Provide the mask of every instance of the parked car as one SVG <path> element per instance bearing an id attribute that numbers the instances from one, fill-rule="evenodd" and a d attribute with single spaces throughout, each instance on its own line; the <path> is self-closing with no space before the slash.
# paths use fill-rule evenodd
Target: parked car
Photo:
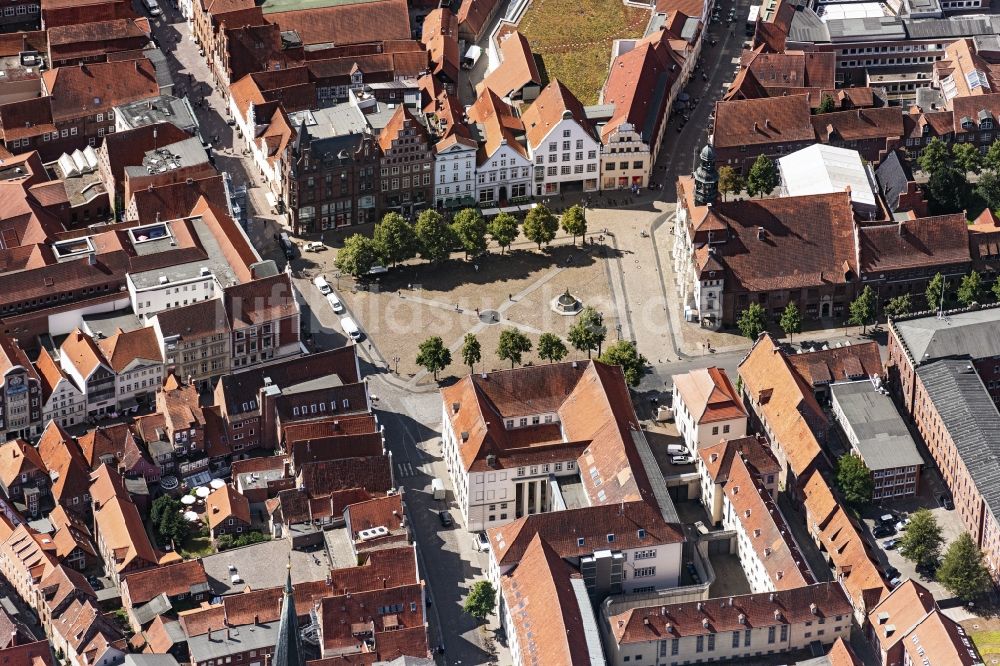
<path id="1" fill-rule="evenodd" d="M 900 573 L 898 569 L 890 565 L 885 567 L 885 574 L 887 579 L 892 580 L 900 577 Z"/>
<path id="2" fill-rule="evenodd" d="M 941 494 L 938 498 L 940 505 L 947 510 L 954 510 L 954 504 L 952 498 L 947 494 Z"/>
<path id="3" fill-rule="evenodd" d="M 485 531 L 481 531 L 476 534 L 475 540 L 475 544 L 476 549 L 482 552 L 488 551 L 489 544 L 489 540 L 487 535 Z"/>
<path id="4" fill-rule="evenodd" d="M 694 463 L 694 458 L 689 455 L 673 455 L 670 459 L 671 464 L 676 465 L 686 465 Z"/>
<path id="5" fill-rule="evenodd" d="M 321 294 L 326 295 L 331 294 L 332 289 L 328 283 L 323 276 L 317 276 L 312 280 L 313 284 L 317 287 Z"/>
<path id="6" fill-rule="evenodd" d="M 379 275 L 387 273 L 388 269 L 384 266 L 380 265 L 374 265 L 368 272 L 369 275 Z"/>
<path id="7" fill-rule="evenodd" d="M 876 538 L 881 538 L 893 536 L 895 534 L 895 530 L 893 526 L 883 524 L 875 527 L 872 531 L 873 536 Z"/>
<path id="8" fill-rule="evenodd" d="M 886 513 L 879 517 L 878 522 L 883 525 L 887 525 L 889 526 L 894 525 L 898 522 L 897 517 L 890 513 Z"/>
<path id="9" fill-rule="evenodd" d="M 900 538 L 894 538 L 887 539 L 887 540 L 883 542 L 882 546 L 884 550 L 891 550 L 895 549 L 901 540 Z"/>
<path id="10" fill-rule="evenodd" d="M 447 528 L 453 526 L 453 520 L 449 512 L 445 510 L 438 511 L 439 520 L 442 526 Z"/>
<path id="11" fill-rule="evenodd" d="M 322 243 L 317 241 L 312 241 L 305 244 L 304 250 L 310 252 L 316 252 L 325 250 L 326 246 Z"/>
<path id="12" fill-rule="evenodd" d="M 701 534 L 709 534 L 709 529 L 705 525 L 703 521 L 696 521 L 694 524 L 695 529 Z"/>
<path id="13" fill-rule="evenodd" d="M 339 314 L 343 313 L 345 310 L 343 304 L 337 296 L 337 295 L 331 292 L 327 294 L 327 300 L 334 312 L 334 313 Z"/>
<path id="14" fill-rule="evenodd" d="M 910 518 L 906 517 L 896 523 L 895 528 L 897 532 L 901 532 L 906 530 L 910 523 Z"/>

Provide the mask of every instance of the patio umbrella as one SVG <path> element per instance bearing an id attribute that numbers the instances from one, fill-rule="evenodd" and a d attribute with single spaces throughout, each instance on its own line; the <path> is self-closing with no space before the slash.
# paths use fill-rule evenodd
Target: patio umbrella
<path id="1" fill-rule="evenodd" d="M 201 486 L 203 487 L 199 487 L 195 490 L 195 494 L 200 498 L 205 498 L 209 495 L 211 491 L 207 487 Z"/>
<path id="2" fill-rule="evenodd" d="M 223 487 L 227 484 L 221 479 L 213 479 L 210 483 L 211 489 L 218 489 Z"/>
<path id="3" fill-rule="evenodd" d="M 199 520 L 198 514 L 193 511 L 188 511 L 184 513 L 184 518 L 189 522 L 194 522 Z"/>
<path id="4" fill-rule="evenodd" d="M 189 506 L 195 503 L 196 499 L 194 496 L 189 495 L 185 495 L 180 500 L 183 505 Z"/>

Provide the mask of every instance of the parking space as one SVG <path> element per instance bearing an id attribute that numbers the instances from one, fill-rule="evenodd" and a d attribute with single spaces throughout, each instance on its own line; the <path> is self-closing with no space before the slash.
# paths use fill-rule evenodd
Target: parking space
<path id="1" fill-rule="evenodd" d="M 965 530 L 958 512 L 942 505 L 942 496 L 949 497 L 943 483 L 935 470 L 924 469 L 921 479 L 921 490 L 915 497 L 878 503 L 873 505 L 863 512 L 865 525 L 877 546 L 875 550 L 879 564 L 890 573 L 898 572 L 900 580 L 911 578 L 926 586 L 938 600 L 946 599 L 951 596 L 944 588 L 925 573 L 916 571 L 916 566 L 899 553 L 899 541 L 905 533 L 905 527 L 901 524 L 916 510 L 926 508 L 932 513 L 941 529 L 944 540 L 942 551 Z M 892 516 L 895 521 L 893 525 L 886 525 L 883 516 Z"/>

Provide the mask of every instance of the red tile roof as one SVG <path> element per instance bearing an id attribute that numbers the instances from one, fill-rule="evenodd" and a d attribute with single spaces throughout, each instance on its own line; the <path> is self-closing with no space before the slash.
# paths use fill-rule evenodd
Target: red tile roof
<path id="1" fill-rule="evenodd" d="M 555 666 L 591 663 L 583 616 L 572 580 L 581 576 L 537 533 L 530 542 L 521 559 L 519 566 L 501 579 L 501 591 L 505 600 L 505 606 L 511 617 L 519 648 L 532 662 Z"/>
<path id="2" fill-rule="evenodd" d="M 900 138 L 904 136 L 903 116 L 898 107 L 885 107 L 883 108 L 859 109 L 821 114 L 812 117 L 811 121 L 819 141 L 824 143 L 837 139 L 844 141 L 851 141 L 880 138 Z"/>
<path id="3" fill-rule="evenodd" d="M 55 121 L 74 119 L 104 111 L 114 106 L 158 96 L 160 91 L 153 65 L 147 58 L 128 62 L 90 63 L 79 66 L 60 67 L 47 71 L 43 75 L 44 89 L 51 102 L 52 116 Z"/>
<path id="4" fill-rule="evenodd" d="M 190 182 L 178 182 L 135 191 L 132 195 L 136 212 L 135 219 L 148 221 L 155 218 L 156 214 L 160 214 L 161 219 L 171 219 L 191 216 L 201 197 L 220 207 L 228 206 L 221 174 L 205 178 L 195 179 Z"/>
<path id="5" fill-rule="evenodd" d="M 786 356 L 794 371 L 809 385 L 820 386 L 837 381 L 852 380 L 884 373 L 877 342 L 866 342 L 854 345 L 800 353 Z"/>
<path id="6" fill-rule="evenodd" d="M 778 473 L 780 468 L 770 451 L 765 438 L 752 436 L 735 439 L 724 440 L 717 444 L 699 448 L 698 453 L 703 462 L 710 478 L 717 484 L 725 484 L 728 480 L 734 458 L 741 457 L 753 471 L 755 476 L 759 477 L 765 475 Z"/>
<path id="7" fill-rule="evenodd" d="M 829 624 L 838 616 L 850 618 L 851 606 L 837 581 L 804 586 L 784 591 L 735 596 L 727 599 L 717 599 L 633 608 L 610 618 L 611 631 L 619 645 L 631 644 L 692 636 L 704 635 L 789 624 L 800 624 L 824 617 Z"/>
<path id="8" fill-rule="evenodd" d="M 278 24 L 283 31 L 294 30 L 306 45 L 331 43 L 335 45 L 358 44 L 388 40 L 405 40 L 411 38 L 409 18 L 406 0 L 375 0 L 368 2 L 341 4 L 320 8 L 309 8 L 268 14 L 267 19 Z"/>
<path id="9" fill-rule="evenodd" d="M 196 589 L 202 592 L 208 592 L 208 577 L 200 560 L 189 560 L 125 575 L 121 584 L 128 589 L 128 598 L 134 607 L 147 603 L 160 594 L 166 594 L 169 598 L 189 594 Z"/>
<path id="10" fill-rule="evenodd" d="M 658 509 L 644 501 L 632 501 L 614 505 L 585 507 L 525 516 L 511 523 L 487 530 L 496 561 L 502 566 L 511 566 L 520 562 L 535 535 L 539 535 L 564 559 L 592 553 L 608 545 L 607 535 L 614 534 L 614 546 L 620 550 L 684 542 L 684 535 L 679 525 L 665 522 Z"/>
<path id="11" fill-rule="evenodd" d="M 120 573 L 135 562 L 140 566 L 155 566 L 158 562 L 159 556 L 149 539 L 142 518 L 127 492 L 121 485 L 120 477 L 106 465 L 102 465 L 92 476 L 95 487 L 102 476 L 110 477 L 110 486 L 116 487 L 115 494 L 100 502 L 98 492 L 91 493 L 95 503 L 94 518 L 97 538 L 105 543 L 115 565 L 115 573 Z"/>
<path id="12" fill-rule="evenodd" d="M 741 418 L 746 418 L 747 414 L 736 391 L 724 370 L 714 367 L 700 369 L 696 369 L 686 373 L 673 376 L 674 385 L 681 399 L 694 418 L 696 424 L 708 423 Z"/>
<path id="13" fill-rule="evenodd" d="M 463 31 L 467 31 L 478 38 L 487 24 L 489 17 L 497 10 L 497 6 L 501 3 L 501 0 L 462 0 L 461 4 L 458 10 L 457 17 L 460 24 L 463 24 Z"/>
<path id="14" fill-rule="evenodd" d="M 479 147 L 477 158 L 480 165 L 490 159 L 502 145 L 506 145 L 528 160 L 527 150 L 520 137 L 524 136 L 524 127 L 520 118 L 515 115 L 512 107 L 491 90 L 485 89 L 468 111 L 469 120 L 482 126 L 483 140 Z"/>
<path id="15" fill-rule="evenodd" d="M 712 140 L 716 149 L 780 143 L 815 142 L 815 131 L 811 122 L 811 112 L 808 99 L 804 94 L 769 98 L 742 100 L 720 101 L 716 103 L 716 116 Z M 831 114 L 824 114 L 823 119 Z"/>
<path id="16" fill-rule="evenodd" d="M 363 563 L 358 566 L 332 569 L 330 573 L 330 591 L 340 594 L 348 594 L 414 583 L 418 583 L 415 550 L 414 546 L 401 546 L 387 549 L 371 551 Z"/>
<path id="17" fill-rule="evenodd" d="M 109 337 L 99 339 L 97 343 L 114 371 L 120 373 L 126 370 L 130 364 L 136 361 L 145 361 L 153 363 L 162 363 L 163 359 L 160 350 L 155 331 L 152 327 L 145 327 L 126 332 L 119 328 Z"/>
<path id="18" fill-rule="evenodd" d="M 543 90 L 522 116 L 528 143 L 536 150 L 556 125 L 560 123 L 568 114 L 587 134 L 594 135 L 593 129 L 579 100 L 559 80 L 553 80 Z"/>
<path id="19" fill-rule="evenodd" d="M 298 306 L 292 291 L 291 279 L 287 273 L 282 272 L 272 276 L 255 280 L 226 288 L 223 298 L 230 321 L 230 325 L 233 330 L 260 325 L 296 315 L 298 311 Z"/>
<path id="20" fill-rule="evenodd" d="M 6 442 L 0 446 L 0 482 L 5 488 L 9 488 L 19 481 L 22 474 L 33 475 L 40 472 L 46 475 L 48 471 L 41 457 L 35 448 L 23 440 L 15 439 Z"/>
<path id="21" fill-rule="evenodd" d="M 49 421 L 37 444 L 37 450 L 50 474 L 54 476 L 51 491 L 54 499 L 60 503 L 78 497 L 82 501 L 90 486 L 89 469 L 78 446 L 62 428 L 54 421 Z"/>
<path id="22" fill-rule="evenodd" d="M 206 514 L 210 528 L 214 530 L 231 518 L 242 522 L 248 526 L 251 522 L 249 503 L 246 497 L 239 493 L 229 484 L 212 492 L 206 499 Z"/>
<path id="23" fill-rule="evenodd" d="M 477 91 L 480 95 L 487 89 L 495 93 L 498 97 L 503 98 L 518 92 L 529 83 L 540 85 L 542 80 L 538 71 L 534 56 L 526 38 L 516 30 L 503 37 L 499 45 L 500 64 L 493 71 L 489 73 L 477 87 Z"/>
<path id="24" fill-rule="evenodd" d="M 361 651 L 363 644 L 361 635 L 368 634 L 375 637 L 377 642 L 382 632 L 394 632 L 406 629 L 425 630 L 423 583 L 417 583 L 336 596 L 326 597 L 321 600 L 318 615 L 323 641 L 322 650 L 336 653 Z M 414 646 L 422 652 L 411 656 L 425 656 L 427 652 L 425 636 L 423 645 Z M 388 613 L 378 610 L 387 607 L 396 607 L 398 611 Z"/>
<path id="25" fill-rule="evenodd" d="M 434 67 L 434 74 L 444 76 L 453 81 L 457 81 L 461 56 L 458 43 L 458 22 L 454 14 L 446 7 L 440 7 L 427 14 L 424 20 L 421 36 L 421 42 L 427 49 Z"/>

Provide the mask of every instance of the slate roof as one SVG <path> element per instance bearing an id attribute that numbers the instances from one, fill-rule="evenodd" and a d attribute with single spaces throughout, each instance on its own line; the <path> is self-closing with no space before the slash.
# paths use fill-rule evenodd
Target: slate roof
<path id="1" fill-rule="evenodd" d="M 901 467 L 922 465 L 924 461 L 904 421 L 891 398 L 878 392 L 869 380 L 833 384 L 830 389 L 833 399 L 843 414 L 844 425 L 858 440 L 855 445 L 868 468 L 874 471 Z"/>
<path id="2" fill-rule="evenodd" d="M 948 357 L 970 357 L 975 359 L 1000 356 L 1000 338 L 997 334 L 997 328 L 1000 323 L 1000 308 L 985 308 L 979 310 L 949 315 L 941 319 L 933 316 L 897 321 L 893 324 L 898 338 L 911 358 L 918 363 L 924 360 L 932 360 Z"/>
<path id="3" fill-rule="evenodd" d="M 894 212 L 899 208 L 899 196 L 907 191 L 907 184 L 913 180 L 913 175 L 907 160 L 901 157 L 899 151 L 891 151 L 875 170 L 875 174 L 882 194 L 889 208 Z"/>
<path id="4" fill-rule="evenodd" d="M 945 428 L 980 494 L 995 519 L 1000 519 L 1000 442 L 996 435 L 1000 430 L 1000 414 L 981 378 L 965 359 L 943 359 L 916 367 L 916 372 L 924 387 L 931 404 L 938 413 Z M 991 336 L 997 339 L 995 326 Z"/>

